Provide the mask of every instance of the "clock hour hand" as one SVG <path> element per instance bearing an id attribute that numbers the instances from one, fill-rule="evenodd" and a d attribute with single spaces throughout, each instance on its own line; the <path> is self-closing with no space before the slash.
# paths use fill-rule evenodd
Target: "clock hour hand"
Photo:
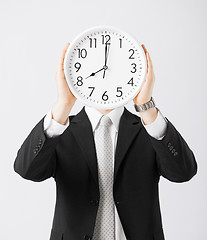
<path id="1" fill-rule="evenodd" d="M 95 76 L 95 74 L 105 69 L 105 65 L 103 68 L 95 72 L 91 73 L 91 75 L 89 75 L 89 76 L 84 79 L 86 79 L 92 76 Z"/>

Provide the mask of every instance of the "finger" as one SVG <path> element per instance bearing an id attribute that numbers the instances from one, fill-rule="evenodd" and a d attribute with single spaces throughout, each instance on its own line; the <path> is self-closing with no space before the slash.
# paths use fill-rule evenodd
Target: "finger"
<path id="1" fill-rule="evenodd" d="M 147 52 L 148 54 L 148 52 L 144 44 L 141 45 L 145 53 L 145 55 L 147 62 L 147 73 L 148 71 L 148 67 L 149 69 L 148 64 L 149 61 L 148 56 Z"/>
<path id="2" fill-rule="evenodd" d="M 151 58 L 148 52 L 147 51 L 147 55 L 148 63 L 149 73 L 153 71 L 153 67 L 152 63 Z"/>
<path id="3" fill-rule="evenodd" d="M 59 60 L 62 61 L 64 60 L 65 54 L 70 44 L 71 43 L 66 43 L 66 44 L 61 53 L 60 58 Z"/>
<path id="4" fill-rule="evenodd" d="M 66 44 L 61 53 L 60 58 L 62 59 L 64 56 L 70 44 L 71 43 L 66 43 Z"/>
<path id="5" fill-rule="evenodd" d="M 141 45 L 145 53 L 146 60 L 147 64 L 147 72 L 149 72 L 149 64 L 148 53 L 143 43 L 142 45 Z"/>
<path id="6" fill-rule="evenodd" d="M 57 64 L 58 70 L 62 70 L 63 68 L 63 64 L 65 55 L 68 48 L 70 44 L 71 43 L 66 43 L 66 44 L 62 51 L 61 52 L 61 53 L 58 60 L 58 66 Z"/>
<path id="7" fill-rule="evenodd" d="M 145 46 L 144 45 L 143 43 L 142 45 L 141 45 L 146 55 L 147 51 L 147 50 Z"/>
<path id="8" fill-rule="evenodd" d="M 142 47 L 145 53 L 145 57 L 147 58 L 147 52 L 148 52 L 144 44 L 142 44 Z"/>

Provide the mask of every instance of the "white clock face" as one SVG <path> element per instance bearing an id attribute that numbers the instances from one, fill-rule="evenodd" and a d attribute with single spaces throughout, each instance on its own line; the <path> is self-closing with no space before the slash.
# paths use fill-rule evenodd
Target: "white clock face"
<path id="1" fill-rule="evenodd" d="M 86 105 L 101 109 L 112 109 L 125 104 L 134 98 L 140 90 L 145 79 L 147 64 L 145 54 L 140 44 L 129 35 L 122 31 L 112 27 L 104 26 L 95 27 L 85 31 L 77 37 L 75 39 L 70 45 L 66 53 L 64 63 L 64 72 L 71 91 L 75 96 L 79 100 Z"/>

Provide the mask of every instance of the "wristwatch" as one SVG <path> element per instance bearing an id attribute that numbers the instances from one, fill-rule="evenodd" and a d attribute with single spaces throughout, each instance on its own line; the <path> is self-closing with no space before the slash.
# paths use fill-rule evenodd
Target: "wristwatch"
<path id="1" fill-rule="evenodd" d="M 135 110 L 138 112 L 146 111 L 146 110 L 150 108 L 155 107 L 155 103 L 153 97 L 151 97 L 150 101 L 149 101 L 146 103 L 141 105 L 137 105 L 134 103 Z"/>

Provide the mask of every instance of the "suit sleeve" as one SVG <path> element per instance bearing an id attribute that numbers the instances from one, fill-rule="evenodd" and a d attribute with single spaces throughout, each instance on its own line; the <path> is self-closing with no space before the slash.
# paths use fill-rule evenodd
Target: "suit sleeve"
<path id="1" fill-rule="evenodd" d="M 160 175 L 173 182 L 182 182 L 189 181 L 195 174 L 196 176 L 198 166 L 195 158 L 194 154 L 186 142 L 181 135 L 167 117 L 165 117 L 167 121 L 167 126 L 166 135 L 160 140 L 155 138 L 150 135 L 148 135 L 155 150 L 156 154 L 156 160 L 159 172 Z"/>
<path id="2" fill-rule="evenodd" d="M 17 153 L 14 163 L 14 170 L 22 177 L 26 179 L 39 182 L 51 177 L 55 177 L 56 163 L 57 158 L 55 149 L 59 139 L 61 135 L 51 138 L 47 136 L 44 130 L 44 121 L 45 115 L 35 126 L 24 141 Z"/>

